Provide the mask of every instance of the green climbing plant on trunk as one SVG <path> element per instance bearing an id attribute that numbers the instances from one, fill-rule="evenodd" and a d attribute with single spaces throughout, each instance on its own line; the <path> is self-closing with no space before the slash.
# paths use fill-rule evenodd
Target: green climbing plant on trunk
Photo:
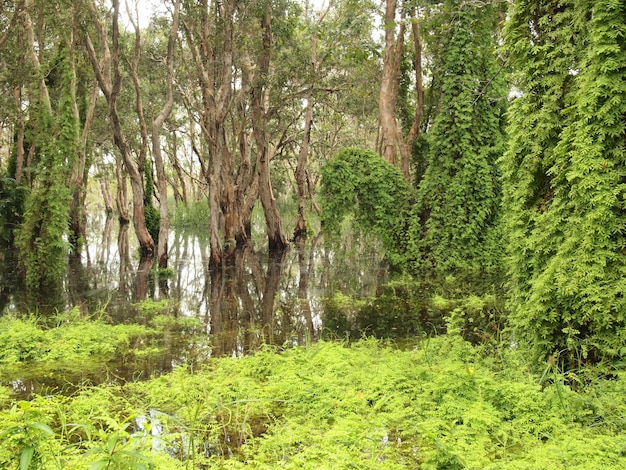
<path id="1" fill-rule="evenodd" d="M 68 186 L 73 160 L 76 156 L 79 139 L 79 123 L 75 107 L 75 77 L 68 63 L 70 59 L 65 48 L 62 44 L 55 69 L 61 81 L 58 102 L 55 108 L 44 100 L 31 110 L 30 115 L 34 125 L 35 137 L 32 145 L 36 146 L 38 159 L 31 191 L 26 200 L 24 216 L 16 241 L 18 246 L 20 263 L 25 271 L 26 284 L 34 301 L 44 294 L 47 299 L 54 298 L 53 294 L 61 289 L 62 278 L 67 268 L 67 259 L 69 248 L 68 238 L 69 210 L 72 195 Z"/>
<path id="2" fill-rule="evenodd" d="M 425 156 L 427 168 L 419 184 L 419 214 L 423 230 L 419 246 L 421 268 L 443 273 L 492 268 L 498 264 L 497 227 L 500 197 L 499 174 L 496 163 L 504 148 L 504 117 L 507 104 L 506 78 L 495 51 L 497 33 L 498 3 L 486 5 L 454 0 L 446 0 L 442 9 L 434 14 L 431 26 L 441 33 L 429 43 L 434 59 L 432 74 L 438 82 L 439 105 L 430 130 L 426 136 L 428 150 Z"/>
<path id="3" fill-rule="evenodd" d="M 348 148 L 339 152 L 336 157 L 322 167 L 321 193 L 322 199 L 322 218 L 325 228 L 330 231 L 338 229 L 345 218 L 350 214 L 354 215 L 356 223 L 362 228 L 371 232 L 381 239 L 390 262 L 397 267 L 408 267 L 410 255 L 411 211 L 412 190 L 404 179 L 400 170 L 386 161 L 379 155 L 369 150 L 354 148 Z"/>
<path id="4" fill-rule="evenodd" d="M 521 95 L 512 105 L 510 116 L 510 143 L 504 158 L 504 199 L 509 247 L 512 323 L 516 337 L 531 350 L 537 361 L 544 361 L 550 355 L 567 367 L 625 356 L 626 326 L 626 261 L 624 228 L 626 223 L 626 65 L 626 6 L 620 1 L 597 0 L 588 2 L 514 1 L 506 32 L 506 46 L 513 65 L 518 69 L 517 82 Z"/>

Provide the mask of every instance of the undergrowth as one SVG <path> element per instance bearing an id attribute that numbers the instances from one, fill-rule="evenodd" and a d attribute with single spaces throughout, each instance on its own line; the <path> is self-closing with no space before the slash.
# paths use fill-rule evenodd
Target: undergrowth
<path id="1" fill-rule="evenodd" d="M 206 201 L 198 201 L 185 205 L 181 203 L 177 204 L 170 204 L 171 209 L 170 222 L 173 228 L 196 228 L 203 229 L 209 226 L 209 208 Z"/>
<path id="2" fill-rule="evenodd" d="M 204 346 L 201 341 L 191 339 L 193 333 L 201 328 L 198 319 L 172 315 L 167 302 L 144 301 L 136 305 L 135 323 L 114 324 L 104 311 L 93 315 L 83 315 L 78 308 L 50 316 L 8 314 L 0 317 L 0 381 L 6 384 L 11 383 L 16 392 L 20 391 L 25 396 L 34 391 L 61 389 L 67 391 L 75 388 L 82 383 L 100 383 L 108 380 L 115 381 L 127 379 L 119 375 L 127 372 L 141 375 L 140 370 L 159 362 L 165 354 L 172 355 L 176 345 L 185 341 L 193 343 L 185 352 L 191 355 L 192 349 L 200 351 Z M 177 349 L 185 349 L 183 344 Z"/>
<path id="3" fill-rule="evenodd" d="M 13 400 L 5 393 L 0 395 L 3 407 L 0 413 L 0 468 L 19 468 L 22 457 L 37 464 L 37 468 L 181 468 L 402 469 L 523 469 L 556 468 L 581 469 L 626 467 L 626 376 L 617 370 L 611 380 L 587 381 L 583 388 L 573 392 L 564 373 L 548 362 L 543 376 L 534 375 L 517 349 L 503 343 L 488 348 L 472 345 L 456 333 L 421 340 L 412 348 L 398 349 L 394 344 L 368 338 L 352 343 L 323 341 L 309 346 L 279 350 L 268 345 L 250 357 L 213 359 L 203 368 L 178 367 L 171 373 L 147 381 L 82 389 L 71 396 L 36 396 L 29 402 Z"/>

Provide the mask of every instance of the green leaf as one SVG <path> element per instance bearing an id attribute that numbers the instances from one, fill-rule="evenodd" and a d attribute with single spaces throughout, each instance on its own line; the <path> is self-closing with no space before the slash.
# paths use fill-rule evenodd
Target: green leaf
<path id="1" fill-rule="evenodd" d="M 31 428 L 37 429 L 50 436 L 54 436 L 54 431 L 47 425 L 43 423 L 36 422 L 29 425 L 30 429 Z"/>
<path id="2" fill-rule="evenodd" d="M 32 446 L 26 446 L 22 451 L 20 458 L 20 470 L 28 470 L 34 454 L 35 448 Z"/>
<path id="3" fill-rule="evenodd" d="M 117 434 L 113 434 L 107 441 L 107 452 L 111 455 L 113 455 L 117 443 L 119 439 L 119 437 Z"/>
<path id="4" fill-rule="evenodd" d="M 106 467 L 109 463 L 109 458 L 104 458 L 95 462 L 90 465 L 89 470 L 100 470 Z"/>

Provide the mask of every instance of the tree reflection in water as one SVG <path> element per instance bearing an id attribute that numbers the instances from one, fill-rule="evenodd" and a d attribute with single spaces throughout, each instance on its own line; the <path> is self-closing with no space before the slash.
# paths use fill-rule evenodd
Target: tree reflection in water
<path id="1" fill-rule="evenodd" d="M 71 260 L 62 303 L 68 309 L 78 306 L 85 314 L 103 310 L 115 322 L 133 322 L 137 303 L 147 299 L 159 300 L 168 299 L 176 306 L 172 310 L 174 315 L 194 316 L 201 320 L 210 339 L 211 355 L 244 355 L 265 343 L 281 345 L 302 344 L 317 339 L 323 328 L 323 298 L 339 291 L 346 295 L 362 298 L 374 295 L 387 274 L 380 269 L 382 258 L 373 247 L 358 243 L 351 237 L 345 237 L 340 246 L 330 247 L 321 234 L 293 245 L 281 255 L 271 255 L 250 245 L 237 251 L 232 264 L 220 270 L 209 270 L 209 246 L 207 234 L 178 229 L 169 235 L 171 273 L 159 273 L 150 260 L 140 259 L 137 243 L 127 225 L 120 225 L 115 219 L 92 220 L 82 255 Z M 3 309 L 24 312 L 30 307 L 21 303 L 19 285 L 2 286 Z"/>

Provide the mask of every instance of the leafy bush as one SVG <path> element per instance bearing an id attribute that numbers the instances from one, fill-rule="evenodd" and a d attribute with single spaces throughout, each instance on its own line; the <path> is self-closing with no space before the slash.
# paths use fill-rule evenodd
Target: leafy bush
<path id="1" fill-rule="evenodd" d="M 69 313 L 46 318 L 50 325 L 34 316 L 19 318 L 8 315 L 0 318 L 0 379 L 7 381 L 11 380 L 26 381 L 34 377 L 41 387 L 49 386 L 58 387 L 76 386 L 76 382 L 101 375 L 113 359 L 125 358 L 126 362 L 137 355 L 136 346 L 142 341 L 142 349 L 146 349 L 153 355 L 160 353 L 159 349 L 149 347 L 157 344 L 157 330 L 136 324 L 124 325 L 111 325 L 100 319 L 92 320 L 81 317 L 77 309 Z"/>

